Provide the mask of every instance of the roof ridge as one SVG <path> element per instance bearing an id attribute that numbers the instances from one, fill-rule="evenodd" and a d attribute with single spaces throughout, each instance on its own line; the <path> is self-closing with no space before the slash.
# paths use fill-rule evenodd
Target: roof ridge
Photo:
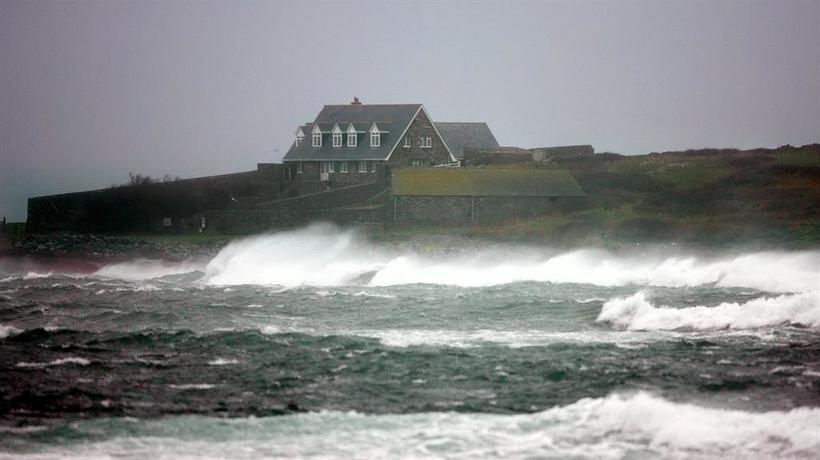
<path id="1" fill-rule="evenodd" d="M 418 103 L 407 103 L 405 104 L 355 104 L 357 105 L 349 104 L 327 104 L 323 107 L 359 107 L 357 108 L 372 106 L 419 106 L 424 104 Z"/>

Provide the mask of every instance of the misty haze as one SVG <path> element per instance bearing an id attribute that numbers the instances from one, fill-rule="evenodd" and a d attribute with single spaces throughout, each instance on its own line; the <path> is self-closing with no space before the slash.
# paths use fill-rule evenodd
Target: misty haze
<path id="1" fill-rule="evenodd" d="M 294 2 L 68 1 L 51 3 L 7 0 L 0 5 L 0 459 L 84 458 L 486 458 L 617 459 L 815 458 L 820 449 L 820 4 L 813 1 Z"/>

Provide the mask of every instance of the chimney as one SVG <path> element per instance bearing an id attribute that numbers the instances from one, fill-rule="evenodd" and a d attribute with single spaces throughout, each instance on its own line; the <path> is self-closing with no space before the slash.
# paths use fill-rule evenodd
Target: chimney
<path id="1" fill-rule="evenodd" d="M 358 97 L 354 97 L 354 99 L 351 103 L 351 105 L 362 105 Z"/>

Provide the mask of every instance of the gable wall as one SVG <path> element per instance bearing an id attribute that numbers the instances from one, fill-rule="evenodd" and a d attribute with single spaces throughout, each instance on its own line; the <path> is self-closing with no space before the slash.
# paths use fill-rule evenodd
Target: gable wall
<path id="1" fill-rule="evenodd" d="M 404 143 L 404 138 L 400 139 L 398 144 L 387 164 L 392 167 L 412 166 L 412 160 L 423 160 L 426 167 L 427 166 L 450 163 L 451 159 L 443 140 L 437 135 L 432 123 L 423 111 L 419 111 L 416 117 L 410 125 L 405 136 L 411 139 L 411 147 L 407 148 L 403 147 Z M 432 148 L 421 148 L 419 138 L 423 136 L 428 136 L 432 138 Z"/>

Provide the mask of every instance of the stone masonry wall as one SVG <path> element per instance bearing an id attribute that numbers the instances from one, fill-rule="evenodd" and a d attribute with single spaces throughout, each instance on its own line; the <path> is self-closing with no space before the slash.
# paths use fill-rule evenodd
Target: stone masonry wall
<path id="1" fill-rule="evenodd" d="M 419 113 L 410 125 L 404 137 L 409 137 L 411 143 L 411 147 L 404 147 L 404 138 L 400 139 L 398 144 L 387 164 L 392 167 L 408 167 L 412 165 L 413 160 L 418 160 L 423 161 L 424 166 L 432 166 L 450 163 L 452 160 L 442 139 L 437 135 L 432 123 L 422 110 Z M 422 148 L 420 145 L 420 137 L 431 137 L 431 148 Z"/>
<path id="2" fill-rule="evenodd" d="M 507 220 L 537 216 L 548 214 L 559 209 L 559 200 L 571 200 L 572 198 L 526 197 L 473 197 L 451 196 L 394 196 L 387 201 L 385 223 L 389 225 L 422 224 L 452 225 L 461 224 L 474 224 L 478 225 L 499 223 Z"/>

